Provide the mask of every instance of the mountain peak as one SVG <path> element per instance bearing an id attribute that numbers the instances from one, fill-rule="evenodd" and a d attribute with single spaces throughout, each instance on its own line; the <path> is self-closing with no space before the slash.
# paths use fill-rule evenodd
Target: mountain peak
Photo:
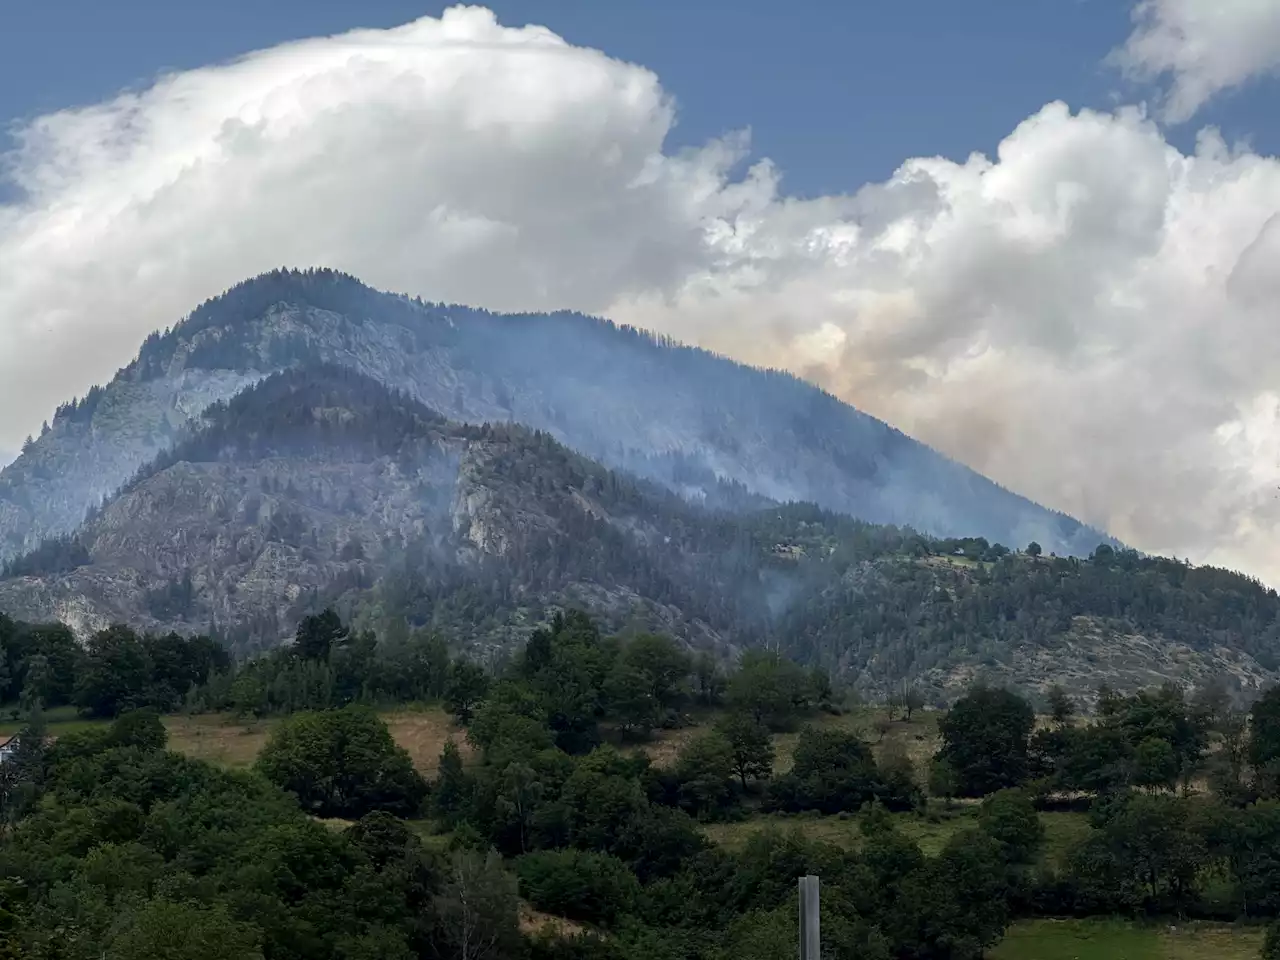
<path id="1" fill-rule="evenodd" d="M 272 374 L 293 367 L 333 366 L 354 370 L 458 422 L 514 421 L 545 432 L 586 456 L 656 481 L 697 501 L 723 481 L 774 501 L 808 501 L 873 522 L 909 526 L 934 535 L 978 535 L 1015 546 L 1035 539 L 1049 552 L 1086 554 L 1107 537 L 1067 516 L 1038 506 L 790 374 L 754 368 L 651 334 L 573 313 L 505 315 L 380 293 L 335 270 L 279 270 L 252 278 L 203 304 L 170 330 L 147 337 L 135 361 L 111 383 L 58 410 L 50 431 L 0 474 L 0 559 L 72 530 L 87 510 L 177 441 L 193 418 Z"/>

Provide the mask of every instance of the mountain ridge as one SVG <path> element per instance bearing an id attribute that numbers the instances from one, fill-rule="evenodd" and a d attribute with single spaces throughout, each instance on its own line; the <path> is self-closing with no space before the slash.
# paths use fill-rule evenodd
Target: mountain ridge
<path id="1" fill-rule="evenodd" d="M 605 465 L 650 477 L 694 500 L 705 498 L 716 477 L 731 480 L 768 499 L 810 501 L 869 521 L 907 525 L 935 534 L 979 535 L 1013 544 L 1036 539 L 1052 552 L 1086 554 L 1099 542 L 1116 543 L 1104 534 L 1023 498 L 790 374 L 747 367 L 715 354 L 604 320 L 568 313 L 513 315 L 421 302 L 372 290 L 345 274 L 322 271 L 278 271 L 253 278 L 202 304 L 174 328 L 147 336 L 137 355 L 110 383 L 58 408 L 49 429 L 0 474 L 0 559 L 12 558 L 72 529 L 136 470 L 171 445 L 182 426 L 207 407 L 290 365 L 321 362 L 350 366 L 462 422 L 517 421 L 542 430 Z"/>

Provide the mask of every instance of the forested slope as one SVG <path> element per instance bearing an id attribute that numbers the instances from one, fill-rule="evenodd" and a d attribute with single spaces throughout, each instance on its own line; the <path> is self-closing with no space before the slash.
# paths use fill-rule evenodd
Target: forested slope
<path id="1" fill-rule="evenodd" d="M 1129 688 L 1169 679 L 1193 684 L 1220 673 L 1239 689 L 1252 689 L 1274 674 L 1280 649 L 1277 594 L 1244 576 L 1103 547 L 1087 558 L 1045 556 L 1039 544 L 999 545 L 980 538 L 940 540 L 907 529 L 869 524 L 812 505 L 771 503 L 739 484 L 716 481 L 702 503 L 693 503 L 661 484 L 607 468 L 563 447 L 551 435 L 514 425 L 461 424 L 346 367 L 321 364 L 274 374 L 194 420 L 80 527 L 9 561 L 0 580 L 0 609 L 26 621 L 64 621 L 82 635 L 117 621 L 160 632 L 209 633 L 242 655 L 278 644 L 301 617 L 330 603 L 385 637 L 422 627 L 438 630 L 455 646 L 500 659 L 557 609 L 583 606 L 612 629 L 657 630 L 727 658 L 748 647 L 775 646 L 881 697 L 909 680 L 941 703 L 978 676 L 1035 691 L 1056 680 L 1084 692 L 1104 680 Z"/>

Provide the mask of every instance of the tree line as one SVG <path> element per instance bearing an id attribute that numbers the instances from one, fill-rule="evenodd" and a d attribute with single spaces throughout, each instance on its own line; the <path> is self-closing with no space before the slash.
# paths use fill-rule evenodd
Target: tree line
<path id="1" fill-rule="evenodd" d="M 207 637 L 141 634 L 121 624 L 91 634 L 82 645 L 69 628 L 60 623 L 28 624 L 0 614 L 0 702 L 24 712 L 36 701 L 44 707 L 71 705 L 90 717 L 113 717 L 126 710 L 149 707 L 166 713 L 179 708 L 190 693 L 208 681 L 211 676 L 231 669 L 231 659 L 224 647 Z"/>
<path id="2" fill-rule="evenodd" d="M 1227 920 L 1280 918 L 1280 687 L 1265 692 L 1247 713 L 1235 706 L 1221 688 L 1207 687 L 1191 698 L 1172 685 L 1124 696 L 1101 689 L 1096 717 L 1089 723 L 1076 718 L 1073 702 L 1061 689 L 1051 689 L 1049 722 L 1039 725 L 1030 703 L 1005 689 L 979 688 L 957 702 L 941 722 L 942 745 L 929 771 L 929 792 L 942 797 L 1017 796 L 1031 808 L 1083 807 L 1091 828 L 1064 851 L 1060 863 L 1031 872 L 1018 896 L 1021 910 L 1048 915 L 1188 915 Z"/>

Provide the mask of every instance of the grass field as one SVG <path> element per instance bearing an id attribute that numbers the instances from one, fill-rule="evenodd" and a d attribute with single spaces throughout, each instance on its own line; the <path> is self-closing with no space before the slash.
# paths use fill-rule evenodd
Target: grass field
<path id="1" fill-rule="evenodd" d="M 785 832 L 796 830 L 808 839 L 831 843 L 848 850 L 857 850 L 863 841 L 857 816 L 769 815 L 753 816 L 741 822 L 703 825 L 703 833 L 715 843 L 731 850 L 741 849 L 753 834 L 772 828 Z M 915 815 L 903 815 L 895 817 L 896 826 L 906 835 L 917 841 L 925 854 L 933 855 L 940 851 L 950 836 L 963 827 L 973 823 L 972 815 L 961 815 L 935 822 Z"/>
<path id="2" fill-rule="evenodd" d="M 917 711 L 910 722 L 899 719 L 883 727 L 885 712 L 884 707 L 858 707 L 838 715 L 820 714 L 807 721 L 820 727 L 855 732 L 873 744 L 873 750 L 879 753 L 891 744 L 900 746 L 915 765 L 918 776 L 923 778 L 927 763 L 939 747 L 938 720 L 942 714 L 935 711 Z M 716 718 L 715 712 L 695 716 L 694 724 L 680 729 L 657 731 L 650 742 L 632 748 L 648 755 L 656 766 L 670 766 L 674 763 L 682 746 L 690 740 L 710 730 Z M 797 731 L 777 734 L 773 737 L 775 752 L 774 773 L 783 773 L 790 769 L 799 735 Z"/>
<path id="3" fill-rule="evenodd" d="M 809 839 L 832 843 L 848 850 L 858 850 L 862 840 L 858 817 L 853 815 L 826 816 L 765 814 L 753 816 L 740 822 L 704 824 L 702 828 L 705 835 L 715 843 L 731 850 L 741 849 L 753 834 L 767 829 L 796 830 Z M 908 814 L 895 815 L 895 824 L 905 835 L 915 840 L 926 855 L 936 855 L 955 832 L 976 825 L 976 805 L 968 805 L 931 817 Z M 1044 859 L 1051 864 L 1061 866 L 1068 851 L 1077 845 L 1091 828 L 1084 814 L 1070 812 L 1048 812 L 1040 815 L 1045 827 Z"/>
<path id="4" fill-rule="evenodd" d="M 239 720 L 227 714 L 167 715 L 162 719 L 168 731 L 170 749 L 225 767 L 242 768 L 252 765 L 279 719 Z M 445 743 L 450 737 L 456 741 L 465 761 L 471 757 L 471 747 L 446 713 L 438 707 L 406 708 L 379 711 L 394 738 L 410 755 L 418 770 L 428 776 L 434 774 Z M 46 720 L 50 734 L 55 737 L 108 725 L 106 720 L 88 720 L 78 717 L 72 707 L 59 707 L 46 712 Z M 0 722 L 0 734 L 6 735 L 19 731 L 20 722 Z"/>
<path id="5" fill-rule="evenodd" d="M 69 733 L 104 725 L 105 721 L 84 719 L 79 717 L 74 707 L 62 706 L 45 711 L 44 717 L 53 735 Z M 25 723 L 6 710 L 6 718 L 0 721 L 0 736 L 8 736 L 18 732 Z"/>
<path id="6" fill-rule="evenodd" d="M 243 720 L 217 713 L 165 716 L 172 749 L 221 765 L 238 768 L 251 765 L 279 719 Z M 838 716 L 822 714 L 810 721 L 820 726 L 856 732 L 872 742 L 877 753 L 893 742 L 901 745 L 923 778 L 926 761 L 938 747 L 937 714 L 929 711 L 918 712 L 910 723 L 899 719 L 880 732 L 875 725 L 885 716 L 882 708 L 858 708 Z M 419 770 L 427 774 L 434 771 L 446 740 L 453 738 L 467 761 L 471 757 L 471 747 L 443 709 L 434 706 L 397 708 L 379 711 L 397 741 L 409 752 Z M 650 742 L 629 748 L 647 753 L 658 766 L 671 765 L 685 742 L 711 729 L 716 714 L 705 714 L 688 727 L 658 732 Z M 48 710 L 44 718 L 54 737 L 106 725 L 108 721 L 80 718 L 73 707 L 65 706 Z M 775 772 L 782 773 L 791 768 L 798 732 L 775 735 Z M 0 736 L 18 732 L 23 722 L 10 716 L 0 720 Z"/>
<path id="7" fill-rule="evenodd" d="M 988 952 L 989 960 L 1257 960 L 1264 935 L 1261 929 L 1220 924 L 1141 925 L 1115 920 L 1050 920 L 1042 919 L 1015 923 L 1000 943 Z"/>
<path id="8" fill-rule="evenodd" d="M 222 714 L 165 717 L 171 749 L 227 767 L 238 768 L 251 766 L 279 719 L 244 721 Z M 436 771 L 440 755 L 447 740 L 454 739 L 466 761 L 472 750 L 465 738 L 453 725 L 451 718 L 438 707 L 420 709 L 400 708 L 379 712 L 393 737 L 409 754 L 416 768 L 429 777 Z"/>

